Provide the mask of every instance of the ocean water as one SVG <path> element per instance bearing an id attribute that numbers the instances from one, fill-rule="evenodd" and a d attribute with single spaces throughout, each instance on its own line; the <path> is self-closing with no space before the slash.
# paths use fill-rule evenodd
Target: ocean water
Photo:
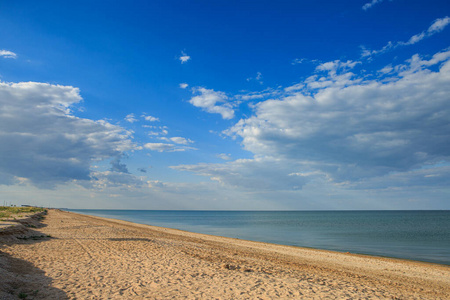
<path id="1" fill-rule="evenodd" d="M 125 220 L 133 222 L 221 236 L 279 244 L 372 255 L 415 260 L 450 265 L 450 211 L 165 211 L 143 210 L 68 210 L 74 212 L 110 218 Z"/>

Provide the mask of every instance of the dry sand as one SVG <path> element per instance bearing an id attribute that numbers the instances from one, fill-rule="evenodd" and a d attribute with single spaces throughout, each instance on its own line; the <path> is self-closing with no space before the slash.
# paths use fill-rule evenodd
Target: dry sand
<path id="1" fill-rule="evenodd" d="M 39 222 L 36 218 L 21 221 L 24 225 L 0 230 L 0 299 L 115 299 L 285 299 L 289 298 L 300 299 L 448 299 L 450 294 L 450 266 L 440 265 L 276 245 L 204 235 L 54 210 L 50 210 L 45 220 Z"/>

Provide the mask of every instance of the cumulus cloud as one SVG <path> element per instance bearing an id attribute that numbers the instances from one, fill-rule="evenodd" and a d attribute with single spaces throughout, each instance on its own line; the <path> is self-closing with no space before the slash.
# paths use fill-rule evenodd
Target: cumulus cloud
<path id="1" fill-rule="evenodd" d="M 402 41 L 396 42 L 389 41 L 382 49 L 378 50 L 369 50 L 362 46 L 362 52 L 361 57 L 370 57 L 374 55 L 380 54 L 394 49 L 400 46 L 404 46 L 411 45 L 415 44 L 426 38 L 430 37 L 435 34 L 440 32 L 446 28 L 450 23 L 450 17 L 446 16 L 447 17 L 437 19 L 432 23 L 428 29 L 420 33 L 414 35 L 406 42 Z"/>
<path id="2" fill-rule="evenodd" d="M 303 82 L 291 86 L 284 89 L 287 92 L 292 92 L 304 89 L 321 89 L 332 86 L 338 86 L 342 87 L 351 85 L 359 82 L 362 80 L 359 78 L 355 78 L 354 73 L 349 70 L 354 68 L 362 62 L 356 61 L 342 61 L 336 60 L 334 61 L 322 63 L 316 67 L 316 74 L 309 77 Z M 323 72 L 327 73 L 326 76 L 323 76 Z"/>
<path id="3" fill-rule="evenodd" d="M 394 178 L 418 178 L 408 174 L 419 174 L 416 170 L 450 160 L 450 133 L 449 129 L 450 111 L 450 49 L 434 54 L 429 60 L 416 54 L 404 64 L 389 67 L 382 80 L 368 79 L 377 77 L 377 71 L 372 78 L 366 72 L 359 75 L 349 72 L 357 63 L 336 61 L 323 64 L 316 69 L 318 74 L 308 78 L 303 82 L 295 84 L 296 88 L 288 90 L 277 98 L 262 101 L 252 106 L 255 114 L 239 121 L 223 133 L 241 141 L 244 148 L 254 154 L 254 159 L 240 160 L 219 164 L 182 165 L 174 168 L 207 176 L 225 185 L 245 188 L 288 189 L 300 188 L 307 182 L 314 180 L 352 187 L 368 185 L 372 181 L 371 186 L 381 185 L 382 179 L 397 174 Z M 443 172 L 448 172 L 448 168 L 439 171 L 441 179 Z"/>
<path id="4" fill-rule="evenodd" d="M 187 62 L 192 58 L 184 52 L 183 51 L 181 52 L 182 54 L 179 58 L 179 59 L 181 62 L 181 64 L 183 64 Z"/>
<path id="5" fill-rule="evenodd" d="M 199 95 L 192 97 L 188 102 L 195 106 L 201 108 L 207 112 L 212 113 L 217 113 L 221 115 L 223 119 L 232 119 L 234 116 L 234 111 L 231 104 L 228 102 L 228 98 L 225 93 L 219 91 L 215 91 L 211 89 L 207 89 L 202 87 L 193 88 L 193 93 L 199 93 Z"/>
<path id="6" fill-rule="evenodd" d="M 337 71 L 353 69 L 356 65 L 360 64 L 362 62 L 356 61 L 351 61 L 349 60 L 345 62 L 338 60 L 322 63 L 316 67 L 316 70 L 321 71 L 327 71 L 330 76 L 335 76 L 337 72 Z"/>
<path id="7" fill-rule="evenodd" d="M 255 115 L 247 119 L 242 119 L 226 133 L 241 137 L 244 148 L 258 155 L 280 156 L 290 159 L 299 159 L 317 162 L 321 170 L 332 173 L 337 180 L 343 180 L 385 174 L 394 171 L 404 171 L 450 158 L 448 122 L 450 117 L 450 63 L 447 59 L 436 73 L 424 67 L 432 61 L 438 62 L 437 57 L 429 61 L 410 61 L 409 69 L 415 68 L 411 73 L 407 68 L 386 83 L 360 79 L 347 86 L 337 83 L 321 87 L 309 94 L 300 92 L 275 100 L 267 100 L 256 105 Z M 447 56 L 447 52 L 437 55 L 442 59 Z"/>
<path id="8" fill-rule="evenodd" d="M 173 142 L 177 144 L 187 145 L 191 143 L 193 143 L 193 141 L 192 140 L 181 137 L 173 137 L 168 139 L 171 140 Z"/>
<path id="9" fill-rule="evenodd" d="M 446 16 L 445 18 L 438 19 L 434 21 L 432 25 L 428 28 L 427 33 L 432 34 L 442 31 L 446 26 L 450 24 L 450 17 Z"/>
<path id="10" fill-rule="evenodd" d="M 11 51 L 5 50 L 0 50 L 0 57 L 6 58 L 10 58 L 15 59 L 17 58 L 17 54 Z"/>
<path id="11" fill-rule="evenodd" d="M 179 86 L 180 88 L 185 89 L 189 86 L 187 83 L 180 83 Z"/>
<path id="12" fill-rule="evenodd" d="M 0 158 L 0 172 L 1 184 L 10 184 L 19 179 L 27 181 L 39 187 L 51 188 L 58 184 L 76 180 L 90 180 L 90 167 L 93 162 L 121 156 L 123 152 L 136 148 L 131 139 L 131 133 L 120 127 L 101 120 L 97 121 L 75 117 L 72 113 L 71 108 L 82 100 L 78 89 L 70 86 L 64 86 L 33 82 L 22 82 L 20 83 L 0 83 Z"/>

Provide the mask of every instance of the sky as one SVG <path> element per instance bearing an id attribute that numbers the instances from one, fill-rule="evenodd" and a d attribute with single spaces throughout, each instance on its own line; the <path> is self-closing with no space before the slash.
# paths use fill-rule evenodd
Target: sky
<path id="1" fill-rule="evenodd" d="M 272 210 L 341 210 L 450 209 L 450 2 L 446 0 L 423 0 L 211 1 L 37 1 L 0 1 L 0 173 L 0 204 L 26 204 L 52 207 L 114 209 Z"/>

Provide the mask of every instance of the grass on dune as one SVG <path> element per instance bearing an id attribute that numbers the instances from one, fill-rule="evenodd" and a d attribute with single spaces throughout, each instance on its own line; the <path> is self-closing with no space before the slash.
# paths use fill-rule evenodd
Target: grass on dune
<path id="1" fill-rule="evenodd" d="M 16 207 L 4 206 L 0 206 L 0 219 L 9 218 L 10 218 L 16 215 L 24 214 L 28 214 L 40 212 L 45 211 L 45 208 L 35 207 Z"/>

